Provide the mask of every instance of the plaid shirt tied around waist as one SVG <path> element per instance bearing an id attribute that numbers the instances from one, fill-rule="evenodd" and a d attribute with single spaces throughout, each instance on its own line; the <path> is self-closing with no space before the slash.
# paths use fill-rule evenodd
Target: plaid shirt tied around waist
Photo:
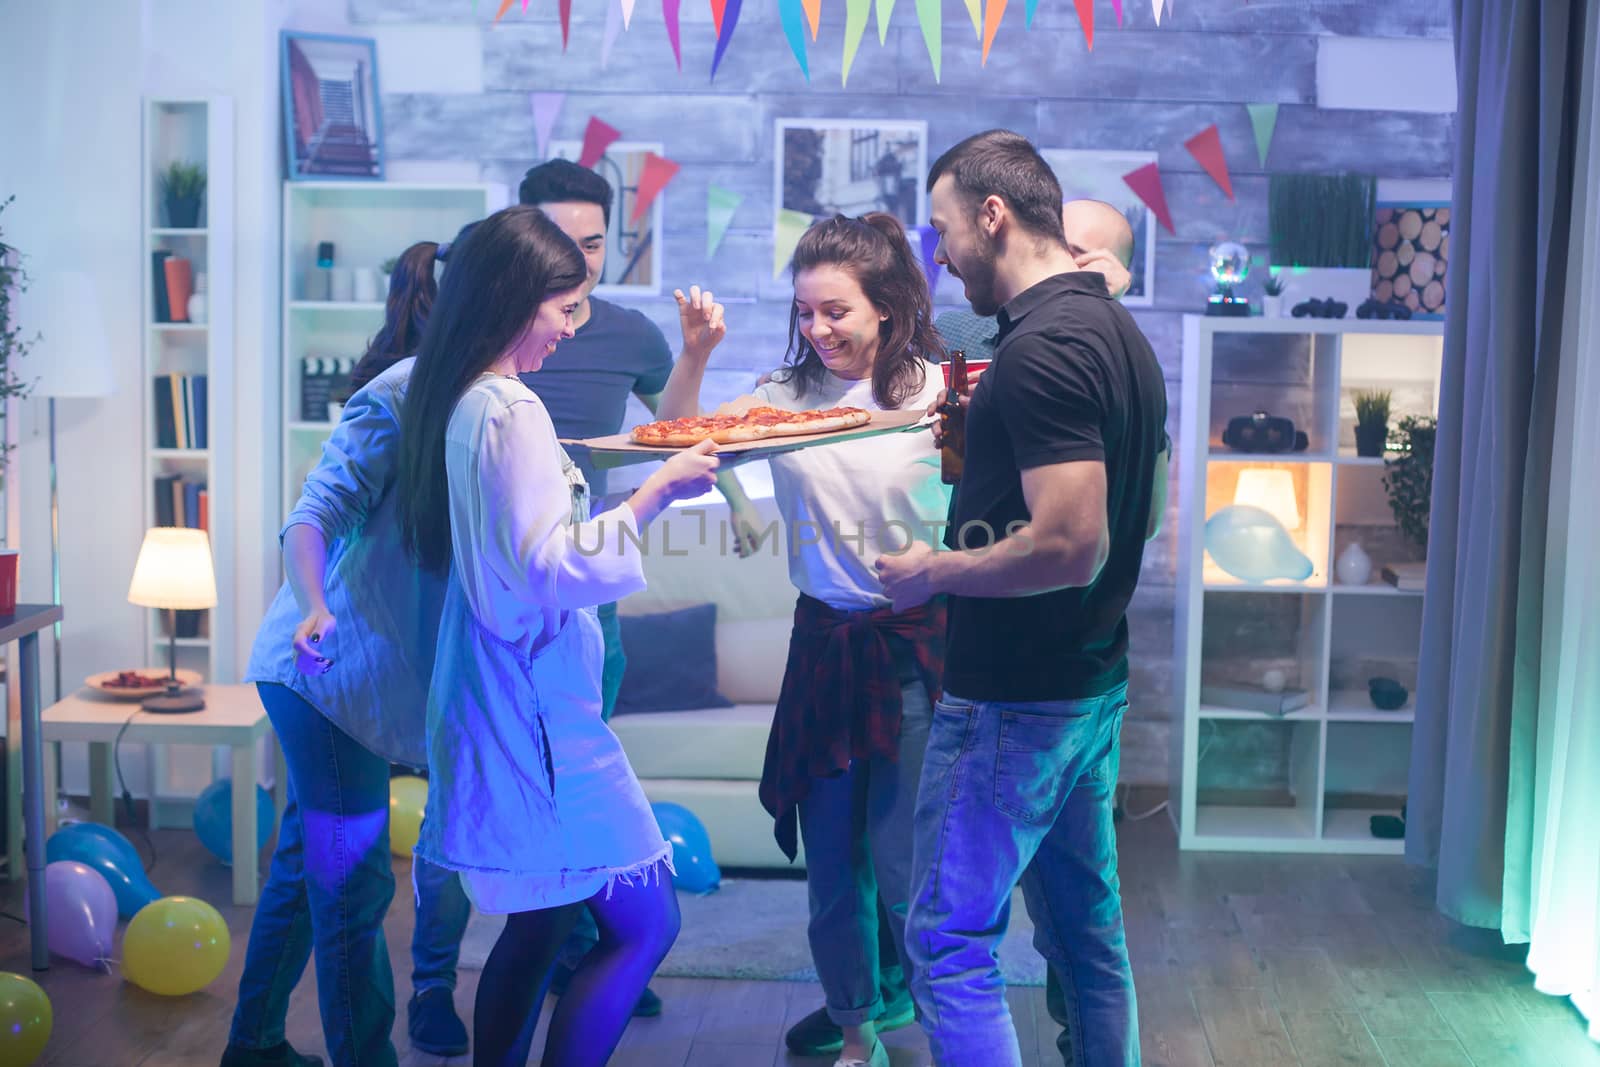
<path id="1" fill-rule="evenodd" d="M 774 837 L 792 863 L 798 853 L 797 806 L 806 796 L 811 779 L 845 774 L 852 761 L 879 756 L 896 761 L 902 713 L 902 687 L 890 635 L 904 639 L 913 650 L 917 673 L 932 700 L 937 699 L 943 666 L 947 622 L 946 604 L 942 597 L 900 614 L 889 608 L 845 613 L 802 593 L 797 603 L 786 669 L 769 738 L 759 795 L 764 807 L 775 818 Z"/>

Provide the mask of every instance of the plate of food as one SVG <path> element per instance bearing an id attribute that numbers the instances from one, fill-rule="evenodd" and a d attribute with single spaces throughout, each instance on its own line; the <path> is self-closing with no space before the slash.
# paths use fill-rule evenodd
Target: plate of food
<path id="1" fill-rule="evenodd" d="M 104 694 L 119 699 L 141 699 L 162 693 L 165 689 L 171 672 L 167 669 L 150 668 L 142 670 L 104 672 L 87 677 L 85 686 Z M 179 669 L 175 672 L 180 686 L 186 688 L 199 685 L 203 679 L 199 673 L 191 670 Z"/>
<path id="2" fill-rule="evenodd" d="M 915 429 L 924 421 L 925 410 L 911 409 L 889 412 L 872 412 L 858 408 L 833 408 L 794 412 L 755 403 L 730 402 L 711 414 L 643 424 L 624 434 L 561 443 L 590 451 L 599 466 L 615 466 L 664 458 L 670 453 L 710 439 L 719 444 L 715 453 L 729 461 L 754 459 L 796 449 Z"/>

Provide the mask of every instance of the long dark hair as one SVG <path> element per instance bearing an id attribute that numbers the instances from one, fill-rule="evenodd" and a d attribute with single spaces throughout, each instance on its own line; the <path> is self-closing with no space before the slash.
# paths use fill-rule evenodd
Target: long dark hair
<path id="1" fill-rule="evenodd" d="M 884 409 L 896 409 L 923 387 L 928 364 L 943 358 L 943 347 L 932 325 L 932 305 L 923 270 L 912 251 L 901 223 L 892 215 L 875 212 L 853 219 L 840 216 L 814 223 L 800 238 L 792 262 L 792 276 L 821 265 L 835 266 L 852 274 L 876 310 L 889 316 L 880 323 L 879 348 L 871 376 L 874 401 Z M 798 327 L 798 307 L 790 304 L 789 346 L 784 367 L 774 376 L 777 381 L 793 381 L 802 396 L 821 385 L 827 373 L 826 366 Z"/>
<path id="2" fill-rule="evenodd" d="M 405 545 L 420 566 L 438 573 L 447 569 L 452 554 L 445 452 L 446 431 L 454 407 L 470 385 L 520 338 L 547 297 L 579 288 L 586 278 L 586 264 L 576 244 L 536 207 L 514 206 L 492 214 L 451 250 L 450 260 L 420 344 L 402 410 L 397 505 Z"/>
<path id="3" fill-rule="evenodd" d="M 353 394 L 395 363 L 413 354 L 418 346 L 437 293 L 434 266 L 439 243 L 423 240 L 408 247 L 398 258 L 390 279 L 384 324 L 373 337 L 353 372 L 348 387 L 348 393 Z"/>

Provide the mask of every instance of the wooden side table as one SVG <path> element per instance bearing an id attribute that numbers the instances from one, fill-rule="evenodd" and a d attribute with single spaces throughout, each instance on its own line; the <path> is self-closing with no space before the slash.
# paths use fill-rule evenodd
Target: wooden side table
<path id="1" fill-rule="evenodd" d="M 161 714 L 143 711 L 137 702 L 115 700 L 89 689 L 80 690 L 43 711 L 43 737 L 46 742 L 88 742 L 90 749 L 91 813 L 95 821 L 114 826 L 116 787 L 112 748 L 120 731 L 126 743 L 222 745 L 232 748 L 233 903 L 240 905 L 255 904 L 259 894 L 259 851 L 256 840 L 256 782 L 255 745 L 260 738 L 271 735 L 271 726 L 254 685 L 207 685 L 202 687 L 207 707 L 195 713 Z M 287 773 L 282 751 L 273 736 L 275 763 L 274 807 L 281 818 L 286 799 Z M 45 759 L 46 778 L 53 778 L 54 761 Z M 46 795 L 54 795 L 54 782 L 47 782 Z M 54 830 L 53 805 L 49 831 Z"/>

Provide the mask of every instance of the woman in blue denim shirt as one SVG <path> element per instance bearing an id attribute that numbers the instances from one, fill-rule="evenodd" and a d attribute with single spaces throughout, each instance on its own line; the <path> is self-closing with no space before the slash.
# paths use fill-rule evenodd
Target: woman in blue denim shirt
<path id="1" fill-rule="evenodd" d="M 717 467 L 709 442 L 673 456 L 625 503 L 590 519 L 584 478 L 559 444 L 545 405 L 516 375 L 536 372 L 571 329 L 585 271 L 577 246 L 536 207 L 510 207 L 487 218 L 455 249 L 418 355 L 402 415 L 398 509 L 405 543 L 423 570 L 449 573 L 428 705 L 429 794 L 417 856 L 458 873 L 479 911 L 507 915 L 505 927 L 483 968 L 474 1013 L 474 1063 L 509 1065 L 542 978 L 583 903 L 595 914 L 602 939 L 576 972 L 551 1023 L 543 1064 L 561 1067 L 606 1063 L 651 975 L 678 933 L 678 911 L 668 875 L 671 852 L 615 735 L 600 717 L 602 641 L 594 607 L 644 588 L 639 530 L 673 500 L 709 490 Z"/>

